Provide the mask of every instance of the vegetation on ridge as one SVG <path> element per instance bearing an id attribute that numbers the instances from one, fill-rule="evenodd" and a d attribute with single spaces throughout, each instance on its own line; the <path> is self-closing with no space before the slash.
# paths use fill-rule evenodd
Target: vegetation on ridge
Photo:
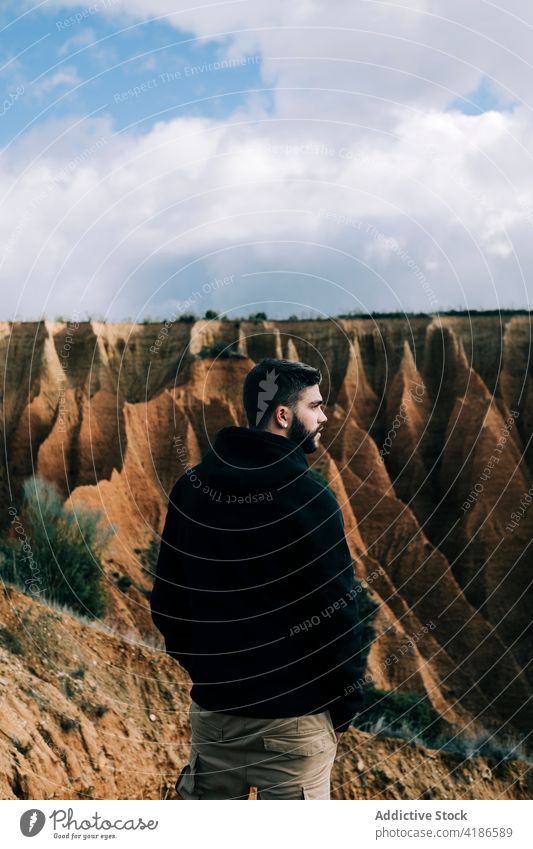
<path id="1" fill-rule="evenodd" d="M 0 577 L 6 582 L 16 585 L 25 593 L 43 601 L 65 605 L 72 610 L 86 616 L 101 617 L 106 609 L 105 595 L 102 583 L 101 555 L 114 533 L 113 529 L 102 525 L 102 513 L 86 508 L 68 509 L 64 504 L 56 485 L 37 474 L 23 483 L 23 499 L 20 518 L 15 508 L 10 508 L 11 527 L 0 539 Z"/>

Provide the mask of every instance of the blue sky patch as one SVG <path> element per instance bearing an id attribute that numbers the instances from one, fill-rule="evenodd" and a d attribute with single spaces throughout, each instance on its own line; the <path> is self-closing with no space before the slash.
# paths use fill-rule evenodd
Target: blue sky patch
<path id="1" fill-rule="evenodd" d="M 223 120 L 247 100 L 250 91 L 264 89 L 261 79 L 261 58 L 259 54 L 226 56 L 227 41 L 207 42 L 160 21 L 120 25 L 99 14 L 89 15 L 79 22 L 71 22 L 76 11 L 53 12 L 41 9 L 10 24 L 5 10 L 0 17 L 4 40 L 8 45 L 0 65 L 1 101 L 0 144 L 4 145 L 36 123 L 73 114 L 110 114 L 118 131 L 130 126 L 147 133 L 156 122 L 184 115 L 205 116 Z M 267 90 L 258 95 L 265 109 L 271 110 L 272 94 Z"/>
<path id="2" fill-rule="evenodd" d="M 491 111 L 511 111 L 519 102 L 505 97 L 503 92 L 498 94 L 495 90 L 490 80 L 484 77 L 475 91 L 466 95 L 455 98 L 446 111 L 454 110 L 458 110 L 468 115 L 472 115 L 476 116 Z"/>

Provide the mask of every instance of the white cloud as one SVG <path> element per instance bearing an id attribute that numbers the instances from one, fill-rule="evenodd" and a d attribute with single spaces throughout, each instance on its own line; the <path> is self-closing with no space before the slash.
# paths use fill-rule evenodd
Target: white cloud
<path id="1" fill-rule="evenodd" d="M 106 1 L 97 12 L 108 16 L 117 27 L 164 16 L 164 20 L 177 29 L 191 31 L 201 39 L 226 37 L 228 53 L 259 52 L 263 54 L 265 78 L 278 83 L 278 111 L 296 107 L 299 114 L 310 103 L 327 103 L 339 112 L 346 108 L 366 114 L 369 98 L 383 98 L 393 103 L 427 105 L 442 107 L 456 96 L 474 91 L 484 75 L 512 99 L 528 99 L 532 90 L 533 72 L 530 56 L 533 10 L 518 0 L 508 0 L 504 9 L 484 0 L 358 0 L 336 0 L 334 5 L 312 0 L 255 0 L 194 4 L 187 0 L 130 0 L 119 2 Z M 310 87 L 331 90 L 340 88 L 359 93 L 351 96 L 314 93 L 306 97 L 305 90 Z M 79 6 L 78 0 L 54 0 L 46 5 L 50 8 L 73 9 Z M 297 87 L 299 92 L 281 91 L 285 87 Z M 375 101 L 370 109 L 376 113 L 380 105 Z M 381 108 L 387 113 L 391 107 L 384 102 Z"/>
<path id="2" fill-rule="evenodd" d="M 64 41 L 57 51 L 59 57 L 63 57 L 69 54 L 77 48 L 82 48 L 96 41 L 97 41 L 95 30 L 89 27 L 85 27 L 81 32 L 76 33 Z"/>
<path id="3" fill-rule="evenodd" d="M 66 87 L 71 88 L 79 84 L 81 81 L 76 68 L 73 66 L 67 66 L 55 72 L 44 77 L 32 85 L 30 89 L 31 93 L 35 95 L 41 96 L 50 92 L 57 88 Z"/>
<path id="4" fill-rule="evenodd" d="M 64 136 L 61 143 L 39 156 L 44 139 L 37 127 L 27 142 L 23 161 L 13 151 L 1 176 L 3 186 L 15 181 L 3 207 L 0 236 L 7 249 L 2 270 L 4 278 L 29 281 L 20 310 L 43 307 L 48 295 L 57 312 L 73 308 L 86 285 L 91 284 L 85 303 L 105 312 L 124 283 L 118 302 L 123 313 L 127 302 L 140 306 L 140 294 L 154 292 L 166 276 L 197 257 L 203 277 L 220 274 L 221 250 L 226 268 L 239 274 L 252 270 L 285 267 L 313 274 L 322 264 L 330 278 L 357 292 L 359 279 L 368 283 L 375 273 L 382 273 L 407 307 L 430 308 L 414 272 L 434 263 L 440 267 L 432 275 L 441 306 L 469 299 L 487 304 L 496 297 L 490 293 L 490 255 L 509 255 L 509 235 L 518 251 L 529 254 L 530 230 L 524 213 L 527 196 L 533 210 L 533 191 L 521 182 L 521 204 L 497 171 L 509 158 L 522 122 L 512 114 L 473 116 L 434 113 L 397 123 L 394 136 L 361 149 L 347 137 L 327 137 L 323 130 L 311 141 L 308 127 L 293 126 L 290 145 L 281 144 L 277 124 L 258 122 L 242 127 L 243 113 L 225 125 L 209 119 L 185 118 L 159 123 L 143 137 L 113 136 L 110 119 L 86 122 Z M 518 278 L 494 271 L 503 303 L 512 291 L 517 301 L 523 299 Z M 149 312 L 171 295 L 182 297 L 183 279 L 179 277 L 157 295 Z M 478 164 L 489 149 L 494 173 Z M 59 122 L 48 130 L 57 137 L 67 128 Z M 6 300 L 14 309 L 15 291 Z M 462 297 L 457 275 L 468 294 Z M 36 161 L 23 174 L 27 159 Z M 277 296 L 284 291 L 280 281 Z"/>
<path id="5" fill-rule="evenodd" d="M 339 0 L 334 7 L 317 2 L 230 2 L 204 8 L 169 0 L 131 0 L 121 13 L 120 23 L 170 13 L 169 21 L 204 38 L 223 31 L 231 34 L 224 48 L 229 56 L 261 50 L 263 79 L 276 86 L 273 112 L 266 112 L 254 97 L 226 120 L 184 117 L 158 123 L 147 134 L 113 133 L 112 117 L 84 120 L 74 129 L 74 119 L 38 125 L 0 158 L 0 181 L 9 190 L 0 211 L 0 243 L 4 244 L 2 275 L 25 284 L 20 304 L 16 286 L 2 295 L 4 313 L 64 313 L 84 307 L 112 315 L 158 312 L 158 306 L 188 296 L 196 280 L 235 273 L 238 284 L 224 292 L 215 306 L 225 308 L 257 298 L 292 299 L 323 309 L 431 309 L 458 306 L 525 305 L 527 298 L 521 270 L 531 279 L 533 203 L 531 172 L 532 115 L 527 102 L 509 112 L 469 116 L 445 108 L 459 95 L 474 91 L 483 77 L 496 80 L 500 91 L 528 98 L 532 80 L 526 59 L 532 21 L 513 18 L 533 15 L 512 0 L 503 12 L 478 0 L 465 4 L 435 0 L 409 4 Z M 101 9 L 118 21 L 117 3 Z M 75 8 L 76 3 L 63 0 L 48 7 Z"/>

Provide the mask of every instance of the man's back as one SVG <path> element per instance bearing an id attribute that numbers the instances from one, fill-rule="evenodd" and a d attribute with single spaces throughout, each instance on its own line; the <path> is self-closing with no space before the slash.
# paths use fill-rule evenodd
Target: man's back
<path id="1" fill-rule="evenodd" d="M 350 556 L 344 536 L 341 510 L 332 494 L 309 475 L 306 454 L 290 440 L 265 432 L 236 427 L 223 428 L 201 463 L 180 478 L 171 493 L 152 600 L 153 620 L 165 636 L 168 650 L 189 670 L 193 683 L 191 698 L 206 709 L 258 717 L 296 716 L 330 709 L 335 716 L 335 702 L 347 686 L 354 685 L 361 672 L 356 593 Z M 348 712 L 352 717 L 355 711 L 352 695 Z M 347 719 L 342 711 L 338 714 L 339 724 Z"/>

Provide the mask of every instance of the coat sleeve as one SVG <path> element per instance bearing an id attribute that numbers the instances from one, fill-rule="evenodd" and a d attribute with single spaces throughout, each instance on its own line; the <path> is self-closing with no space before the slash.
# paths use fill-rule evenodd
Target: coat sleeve
<path id="1" fill-rule="evenodd" d="M 191 617 L 190 600 L 182 565 L 180 550 L 184 543 L 180 528 L 179 496 L 181 485 L 179 479 L 170 493 L 167 514 L 163 530 L 154 583 L 150 600 L 151 617 L 156 627 L 162 634 L 165 640 L 166 651 L 175 659 L 192 675 Z"/>
<path id="2" fill-rule="evenodd" d="M 353 564 L 345 536 L 342 513 L 334 497 L 328 492 L 319 499 L 315 499 L 314 507 L 306 512 L 306 563 L 302 585 L 303 600 L 309 624 L 306 633 L 309 649 L 313 654 L 313 666 L 323 677 L 333 699 L 328 708 L 336 731 L 346 731 L 356 713 L 363 710 L 366 700 L 362 679 L 364 666 L 361 623 L 359 615 L 358 596 L 362 588 L 354 575 Z"/>

